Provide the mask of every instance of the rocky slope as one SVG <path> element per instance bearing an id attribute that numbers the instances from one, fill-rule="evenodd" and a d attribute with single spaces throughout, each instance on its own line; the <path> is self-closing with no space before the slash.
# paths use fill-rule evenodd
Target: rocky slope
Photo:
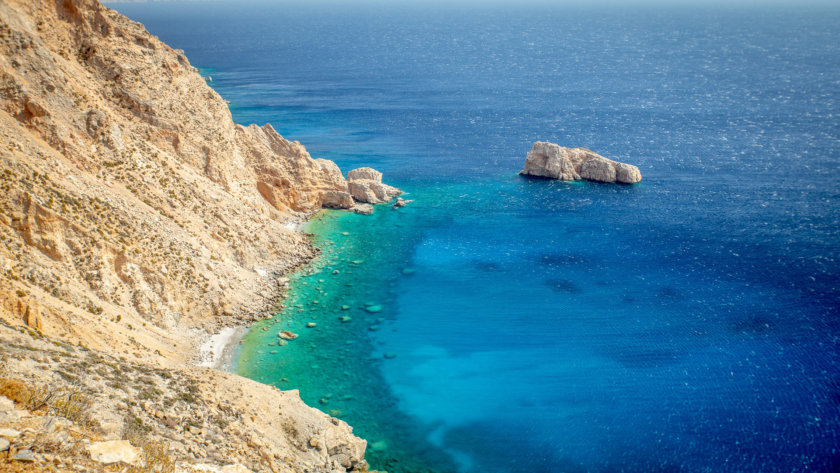
<path id="1" fill-rule="evenodd" d="M 567 148 L 548 142 L 535 142 L 531 150 L 527 155 L 524 167 L 520 174 L 530 176 L 542 177 L 567 181 L 579 180 L 584 179 L 598 182 L 632 184 L 640 182 L 642 178 L 639 169 L 635 166 L 610 160 L 585 148 Z"/>
<path id="2" fill-rule="evenodd" d="M 323 207 L 355 208 L 357 204 L 339 168 L 330 161 L 312 158 L 301 144 L 283 139 L 271 126 L 236 126 L 224 100 L 206 84 L 181 51 L 171 49 L 133 22 L 93 0 L 0 0 L 0 322 L 23 327 L 41 344 L 27 348 L 12 332 L 2 329 L 0 351 L 14 379 L 35 386 L 64 386 L 94 395 L 93 411 L 105 419 L 79 435 L 112 440 L 124 439 L 133 419 L 163 427 L 156 433 L 168 452 L 186 461 L 211 460 L 237 462 L 259 471 L 339 471 L 363 469 L 364 444 L 345 424 L 304 406 L 294 393 L 285 393 L 227 374 L 187 367 L 206 333 L 271 315 L 282 303 L 283 273 L 314 257 L 315 251 L 297 227 L 309 214 Z M 229 409 L 241 423 L 231 432 L 207 423 Z M 198 404 L 184 407 L 183 389 Z M 393 196 L 399 190 L 375 183 Z M 147 378 L 148 389 L 142 390 L 137 380 Z M 214 458 L 212 451 L 220 448 L 228 453 Z M 0 419 L 15 418 L 7 409 Z"/>
<path id="3" fill-rule="evenodd" d="M 365 442 L 353 436 L 348 425 L 305 405 L 295 391 L 282 391 L 234 375 L 203 368 L 158 369 L 147 364 L 134 363 L 42 336 L 31 330 L 0 325 L 0 471 L 124 471 L 128 465 L 135 472 L 170 471 L 244 473 L 250 471 L 291 472 L 314 471 L 364 471 Z"/>
<path id="4" fill-rule="evenodd" d="M 234 124 L 225 101 L 206 84 L 181 51 L 173 50 L 146 32 L 143 27 L 92 0 L 0 1 L 0 235 L 0 317 L 94 348 L 138 358 L 162 354 L 155 362 L 185 361 L 193 351 L 194 328 L 224 325 L 267 315 L 276 304 L 277 276 L 314 255 L 305 237 L 292 229 L 306 214 L 325 206 L 349 209 L 355 204 L 339 168 L 331 161 L 312 159 L 301 144 L 283 139 L 270 125 L 245 127 Z"/>

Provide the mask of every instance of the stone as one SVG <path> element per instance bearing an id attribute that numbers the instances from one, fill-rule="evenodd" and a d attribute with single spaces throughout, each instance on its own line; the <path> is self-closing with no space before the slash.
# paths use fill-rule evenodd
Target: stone
<path id="1" fill-rule="evenodd" d="M 380 441 L 372 442 L 370 445 L 370 449 L 375 452 L 382 452 L 386 450 L 387 450 L 387 445 L 385 441 L 383 440 L 378 440 Z"/>
<path id="2" fill-rule="evenodd" d="M 362 167 L 349 171 L 347 179 L 348 181 L 361 180 L 369 180 L 377 182 L 382 182 L 382 173 L 372 168 L 368 167 Z"/>
<path id="3" fill-rule="evenodd" d="M 353 169 L 348 173 L 347 184 L 347 188 L 349 193 L 356 202 L 363 203 L 376 204 L 386 202 L 403 193 L 401 190 L 382 183 L 382 173 L 374 169 L 367 167 Z"/>
<path id="4" fill-rule="evenodd" d="M 520 175 L 541 177 L 565 181 L 586 180 L 609 183 L 635 184 L 641 181 L 642 177 L 639 169 L 635 166 L 610 160 L 585 148 L 572 148 L 562 147 L 554 143 L 538 141 L 534 143 L 531 150 L 527 155 L 524 167 Z"/>
<path id="5" fill-rule="evenodd" d="M 350 309 L 350 306 L 348 305 L 342 305 L 341 308 L 342 311 L 346 311 Z"/>
<path id="6" fill-rule="evenodd" d="M 29 449 L 22 449 L 17 452 L 10 458 L 14 461 L 24 462 L 28 463 L 35 462 L 36 460 L 35 456 L 33 451 Z"/>
<path id="7" fill-rule="evenodd" d="M 14 410 L 14 402 L 6 397 L 4 396 L 0 396 L 0 412 L 9 412 L 13 410 Z"/>
<path id="8" fill-rule="evenodd" d="M 363 203 L 377 204 L 389 201 L 393 198 L 401 194 L 402 190 L 371 180 L 357 180 L 355 181 L 348 181 L 348 189 L 354 200 Z"/>
<path id="9" fill-rule="evenodd" d="M 406 200 L 400 197 L 398 197 L 392 207 L 394 209 L 404 207 L 408 204 L 414 201 L 415 200 Z"/>
<path id="10" fill-rule="evenodd" d="M 298 338 L 298 334 L 296 334 L 292 332 L 287 330 L 282 330 L 278 335 L 279 338 L 286 340 L 293 340 L 297 338 Z"/>
<path id="11" fill-rule="evenodd" d="M 330 190 L 322 193 L 322 206 L 326 208 L 343 209 L 350 209 L 354 204 L 351 194 L 347 192 Z"/>
<path id="12" fill-rule="evenodd" d="M 353 212 L 364 215 L 371 215 L 373 212 L 373 206 L 369 204 L 355 204 L 352 208 Z"/>
<path id="13" fill-rule="evenodd" d="M 21 432 L 15 429 L 5 428 L 1 429 L 0 430 L 0 437 L 15 439 L 21 435 Z"/>
<path id="14" fill-rule="evenodd" d="M 379 305 L 371 305 L 365 307 L 365 311 L 366 311 L 370 313 L 377 313 L 381 311 L 383 306 Z"/>
<path id="15" fill-rule="evenodd" d="M 4 438 L 0 438 L 0 452 L 4 452 L 8 450 L 10 446 L 10 442 Z"/>
<path id="16" fill-rule="evenodd" d="M 221 468 L 221 473 L 253 473 L 253 471 L 238 463 L 227 465 Z"/>
<path id="17" fill-rule="evenodd" d="M 387 359 L 392 359 L 396 358 L 397 355 L 396 354 L 392 352 L 389 352 L 384 354 L 384 358 Z"/>
<path id="18" fill-rule="evenodd" d="M 317 323 L 313 322 L 308 322 L 306 325 L 307 328 L 315 328 L 317 325 Z"/>
<path id="19" fill-rule="evenodd" d="M 86 448 L 92 459 L 103 464 L 108 464 L 120 462 L 126 463 L 130 465 L 139 465 L 141 449 L 132 446 L 128 440 L 114 440 L 113 441 L 95 442 L 90 444 Z"/>
<path id="20" fill-rule="evenodd" d="M 343 316 L 342 316 L 339 318 L 342 323 L 348 323 L 353 320 L 351 316 L 345 316 L 347 315 Z"/>

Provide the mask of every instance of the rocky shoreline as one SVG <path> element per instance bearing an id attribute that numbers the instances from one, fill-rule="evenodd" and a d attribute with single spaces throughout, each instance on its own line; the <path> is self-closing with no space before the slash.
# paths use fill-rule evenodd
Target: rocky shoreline
<path id="1" fill-rule="evenodd" d="M 365 441 L 354 436 L 346 423 L 304 405 L 295 391 L 283 392 L 225 372 L 194 366 L 198 362 L 221 367 L 232 356 L 241 327 L 271 316 L 282 308 L 288 280 L 284 276 L 318 255 L 299 225 L 322 207 L 337 207 L 366 213 L 370 204 L 401 192 L 384 184 L 375 170 L 355 170 L 349 182 L 332 161 L 313 159 L 300 143 L 284 139 L 269 125 L 235 125 L 226 101 L 210 88 L 181 51 L 171 49 L 139 25 L 94 0 L 0 1 L 0 225 L 0 397 L 0 469 L 14 471 L 68 471 L 81 464 L 88 471 L 137 470 L 164 458 L 175 471 L 233 471 L 364 471 Z M 137 454 L 104 463 L 101 450 L 87 448 L 95 439 Z M 3 435 L 21 426 L 37 435 Z M 45 442 L 39 439 L 65 439 L 66 433 L 80 442 Z"/>

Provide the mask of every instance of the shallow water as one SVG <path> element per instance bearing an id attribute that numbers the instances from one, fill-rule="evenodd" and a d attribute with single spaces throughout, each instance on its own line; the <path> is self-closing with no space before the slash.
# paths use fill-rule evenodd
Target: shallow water
<path id="1" fill-rule="evenodd" d="M 499 472 L 552 471 L 644 472 L 835 471 L 840 463 L 840 355 L 838 351 L 838 256 L 840 252 L 840 80 L 840 11 L 837 7 L 693 9 L 626 7 L 604 12 L 575 7 L 437 7 L 201 6 L 186 4 L 118 5 L 207 70 L 217 91 L 230 100 L 237 123 L 270 122 L 286 137 L 302 141 L 314 156 L 334 159 L 345 171 L 365 164 L 381 169 L 416 202 L 396 211 L 381 205 L 371 217 L 328 211 L 308 227 L 324 253 L 313 266 L 294 276 L 287 311 L 252 328 L 238 361 L 240 373 L 283 388 L 298 388 L 306 402 L 349 421 L 369 441 L 372 466 L 393 472 L 422 470 Z M 516 175 L 532 142 L 538 138 L 592 149 L 612 158 L 638 164 L 645 179 L 637 186 L 527 180 Z M 276 345 L 280 328 L 301 335 L 284 346 Z"/>

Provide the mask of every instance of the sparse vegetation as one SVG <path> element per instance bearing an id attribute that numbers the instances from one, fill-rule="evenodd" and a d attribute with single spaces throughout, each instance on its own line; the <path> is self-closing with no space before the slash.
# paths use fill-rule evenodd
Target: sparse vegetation
<path id="1" fill-rule="evenodd" d="M 64 417 L 83 426 L 89 427 L 94 426 L 95 422 L 91 416 L 91 398 L 79 388 L 74 386 L 57 388 L 45 384 L 34 386 L 21 380 L 10 378 L 1 378 L 0 383 L 0 394 L 14 401 L 30 411 L 43 412 Z"/>

